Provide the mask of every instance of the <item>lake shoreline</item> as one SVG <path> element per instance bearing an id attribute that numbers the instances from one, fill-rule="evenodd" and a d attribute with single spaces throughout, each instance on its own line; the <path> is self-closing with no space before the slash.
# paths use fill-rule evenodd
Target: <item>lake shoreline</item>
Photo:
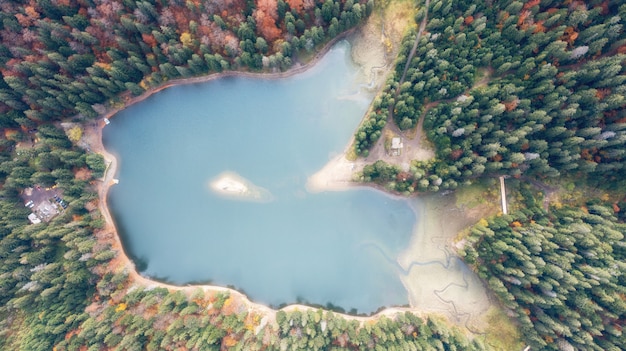
<path id="1" fill-rule="evenodd" d="M 104 149 L 102 142 L 102 127 L 92 128 L 85 133 L 98 140 L 98 144 L 91 144 L 94 152 L 103 153 L 108 166 L 105 176 L 99 183 L 97 187 L 100 200 L 100 209 L 105 219 L 105 226 L 96 233 L 97 240 L 110 244 L 113 250 L 118 253 L 106 270 L 110 271 L 128 274 L 129 289 L 140 287 L 147 289 L 159 287 L 174 291 L 181 291 L 190 296 L 199 289 L 203 291 L 206 296 L 214 296 L 215 294 L 226 293 L 233 298 L 232 303 L 242 310 L 246 310 L 267 320 L 268 323 L 275 323 L 276 313 L 280 311 L 315 311 L 324 307 L 310 306 L 296 303 L 288 305 L 279 309 L 275 309 L 264 304 L 255 302 L 243 293 L 235 289 L 221 286 L 206 284 L 180 286 L 152 279 L 142 275 L 137 270 L 135 264 L 125 250 L 113 219 L 108 207 L 107 196 L 109 188 L 115 184 L 114 177 L 118 166 L 116 157 Z M 362 323 L 379 319 L 383 317 L 392 318 L 396 315 L 408 312 L 424 318 L 429 316 L 443 319 L 452 325 L 459 325 L 446 313 L 415 307 L 411 304 L 411 307 L 394 306 L 385 308 L 375 313 L 368 315 L 354 315 L 332 311 L 332 313 L 349 321 L 353 320 Z M 359 188 L 364 188 L 383 193 L 390 198 L 407 199 L 399 195 L 386 192 L 380 187 L 373 187 L 360 183 L 351 183 L 346 186 L 340 184 L 332 190 L 336 191 Z M 411 303 L 410 290 L 405 284 L 404 279 L 400 279 L 407 290 L 408 303 Z M 410 205 L 416 216 L 420 215 L 412 204 Z M 413 228 L 411 236 L 415 236 L 417 228 Z M 339 159 L 345 155 L 338 155 Z"/>
<path id="2" fill-rule="evenodd" d="M 234 289 L 212 285 L 196 285 L 180 286 L 158 281 L 142 276 L 136 269 L 135 265 L 124 248 L 113 218 L 108 206 L 108 193 L 112 185 L 116 184 L 115 178 L 119 163 L 118 158 L 103 147 L 102 132 L 105 125 L 104 118 L 111 119 L 114 115 L 131 106 L 145 100 L 151 96 L 167 88 L 182 85 L 201 83 L 228 77 L 239 77 L 269 79 L 283 79 L 302 73 L 315 66 L 332 48 L 337 42 L 348 39 L 355 31 L 354 29 L 333 39 L 307 63 L 279 73 L 258 73 L 229 71 L 206 76 L 175 80 L 170 81 L 137 97 L 125 101 L 123 106 L 108 111 L 102 115 L 97 124 L 85 126 L 84 138 L 92 151 L 103 155 L 107 168 L 102 179 L 98 181 L 96 187 L 99 198 L 99 208 L 105 220 L 105 226 L 95 234 L 99 241 L 110 244 L 113 250 L 118 253 L 109 266 L 115 272 L 128 274 L 130 286 L 140 286 L 144 288 L 162 287 L 172 291 L 182 291 L 190 295 L 199 288 L 209 295 L 220 293 L 227 293 L 234 298 L 239 305 L 251 312 L 275 321 L 275 315 L 277 311 L 311 310 L 315 311 L 320 308 L 299 304 L 292 304 L 276 310 L 268 306 L 251 301 L 248 296 Z M 368 316 L 358 316 L 335 312 L 332 312 L 348 320 L 363 322 L 377 319 L 383 316 L 391 317 L 399 313 L 410 312 L 419 316 L 423 316 L 419 311 L 409 307 L 389 307 Z M 344 190 L 353 186 L 367 187 L 363 184 L 354 183 L 332 190 Z M 324 189 L 318 188 L 319 191 L 331 190 L 329 186 Z M 345 158 L 345 152 L 338 156 Z M 394 197 L 394 194 L 385 194 Z"/>
<path id="3" fill-rule="evenodd" d="M 173 291 L 182 291 L 189 296 L 199 288 L 209 295 L 228 293 L 239 307 L 269 320 L 274 324 L 277 311 L 316 310 L 320 308 L 297 304 L 292 304 L 277 310 L 262 304 L 251 301 L 249 297 L 234 289 L 211 285 L 197 285 L 179 286 L 153 280 L 140 274 L 125 250 L 108 206 L 108 191 L 116 182 L 115 177 L 119 164 L 116 156 L 110 153 L 104 148 L 102 140 L 102 130 L 105 126 L 104 120 L 100 118 L 99 123 L 92 126 L 85 126 L 85 136 L 92 151 L 103 155 L 108 168 L 104 176 L 96 187 L 99 197 L 99 208 L 105 220 L 105 226 L 95 234 L 99 241 L 110 244 L 118 254 L 112 261 L 107 270 L 115 272 L 129 274 L 129 288 L 140 286 L 144 288 L 161 287 Z M 207 76 L 172 80 L 137 97 L 125 100 L 124 105 L 105 112 L 101 117 L 111 119 L 114 115 L 130 106 L 145 100 L 154 94 L 173 86 L 201 83 L 228 77 L 240 77 L 266 79 L 281 79 L 302 73 L 315 66 L 332 48 L 338 42 L 348 38 L 356 31 L 353 29 L 335 38 L 326 44 L 310 61 L 283 72 L 273 73 L 259 73 L 231 71 L 211 74 Z M 379 187 L 374 187 L 353 181 L 352 175 L 366 164 L 371 162 L 370 157 L 356 161 L 347 161 L 346 156 L 352 144 L 352 139 L 346 150 L 328 162 L 322 170 L 316 173 L 317 177 L 311 177 L 307 183 L 307 190 L 311 192 L 332 191 L 341 191 L 355 187 L 365 187 L 383 192 L 390 197 L 400 197 L 397 195 L 389 194 Z M 446 320 L 454 324 L 450 319 L 439 313 L 428 313 L 413 307 L 389 307 L 368 316 L 356 316 L 342 313 L 332 312 L 347 320 L 355 320 L 361 323 L 378 319 L 384 316 L 391 317 L 400 313 L 410 312 L 421 317 L 430 316 L 441 316 Z"/>
<path id="4" fill-rule="evenodd" d="M 122 106 L 118 107 L 114 107 L 100 114 L 99 118 L 112 119 L 116 114 L 129 107 L 145 100 L 155 94 L 168 88 L 176 86 L 197 84 L 230 77 L 238 77 L 274 80 L 288 78 L 298 74 L 303 73 L 312 68 L 330 51 L 335 44 L 343 40 L 347 40 L 350 36 L 354 34 L 358 28 L 353 28 L 338 35 L 327 43 L 308 61 L 304 63 L 300 62 L 295 63 L 292 67 L 285 71 L 277 72 L 265 72 L 233 71 L 231 70 L 222 72 L 210 73 L 204 76 L 191 77 L 187 78 L 180 78 L 169 80 L 154 88 L 147 90 L 139 96 L 130 98 L 126 95 Z"/>

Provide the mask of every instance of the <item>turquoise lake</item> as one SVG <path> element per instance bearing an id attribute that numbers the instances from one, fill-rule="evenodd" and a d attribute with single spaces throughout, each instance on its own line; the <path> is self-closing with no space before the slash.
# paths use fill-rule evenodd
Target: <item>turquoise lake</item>
<path id="1" fill-rule="evenodd" d="M 203 83 L 169 88 L 117 114 L 103 132 L 104 145 L 118 158 L 118 184 L 110 189 L 109 204 L 126 250 L 142 275 L 180 285 L 209 282 L 221 286 L 233 286 L 245 292 L 253 301 L 274 306 L 302 301 L 322 305 L 330 304 L 367 314 L 384 306 L 408 304 L 407 291 L 401 281 L 396 259 L 410 242 L 420 202 L 395 199 L 377 191 L 362 188 L 339 192 L 308 193 L 305 187 L 307 178 L 323 167 L 330 158 L 343 150 L 367 109 L 373 95 L 362 90 L 363 74 L 351 61 L 349 43 L 340 42 L 317 64 L 306 72 L 284 79 L 230 77 Z M 273 200 L 269 202 L 249 202 L 220 197 L 210 190 L 208 183 L 222 172 L 235 172 L 252 183 L 271 192 Z"/>

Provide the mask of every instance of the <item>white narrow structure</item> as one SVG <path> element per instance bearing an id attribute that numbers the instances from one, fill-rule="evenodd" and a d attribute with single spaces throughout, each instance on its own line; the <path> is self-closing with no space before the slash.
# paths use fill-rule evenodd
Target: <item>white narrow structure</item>
<path id="1" fill-rule="evenodd" d="M 499 178 L 500 182 L 501 194 L 502 212 L 505 214 L 509 213 L 508 212 L 507 207 L 506 194 L 505 187 L 504 176 L 500 176 Z"/>

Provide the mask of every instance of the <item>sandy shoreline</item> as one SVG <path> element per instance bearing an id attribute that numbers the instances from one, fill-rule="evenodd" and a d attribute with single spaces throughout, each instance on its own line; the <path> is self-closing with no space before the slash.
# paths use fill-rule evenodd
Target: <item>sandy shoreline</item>
<path id="1" fill-rule="evenodd" d="M 336 156 L 324 165 L 325 166 L 307 179 L 306 190 L 312 193 L 317 193 L 327 191 L 342 191 L 360 184 L 354 182 L 353 177 L 355 171 L 362 169 L 363 166 L 359 160 L 355 161 L 350 161 L 345 157 L 345 153 Z"/>
<path id="2" fill-rule="evenodd" d="M 446 316 L 448 320 L 465 327 L 470 331 L 483 330 L 486 325 L 485 315 L 493 304 L 482 281 L 466 269 L 457 269 L 463 264 L 461 259 L 455 252 L 455 239 L 460 231 L 475 223 L 484 215 L 488 214 L 489 208 L 477 208 L 472 212 L 456 205 L 456 195 L 428 194 L 429 200 L 412 206 L 417 218 L 409 244 L 397 257 L 397 262 L 405 273 L 400 277 L 409 297 L 409 303 L 412 308 L 428 314 L 434 313 Z"/>

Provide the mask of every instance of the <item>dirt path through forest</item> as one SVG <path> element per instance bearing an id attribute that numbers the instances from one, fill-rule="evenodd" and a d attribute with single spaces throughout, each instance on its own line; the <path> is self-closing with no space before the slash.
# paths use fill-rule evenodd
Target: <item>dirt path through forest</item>
<path id="1" fill-rule="evenodd" d="M 430 0 L 426 0 L 425 7 L 425 13 L 421 23 L 413 46 L 408 57 L 401 77 L 398 85 L 398 89 L 396 91 L 396 97 L 398 94 L 399 88 L 405 80 L 406 76 L 412 60 L 416 52 L 422 34 L 425 29 L 428 19 L 428 12 Z"/>

